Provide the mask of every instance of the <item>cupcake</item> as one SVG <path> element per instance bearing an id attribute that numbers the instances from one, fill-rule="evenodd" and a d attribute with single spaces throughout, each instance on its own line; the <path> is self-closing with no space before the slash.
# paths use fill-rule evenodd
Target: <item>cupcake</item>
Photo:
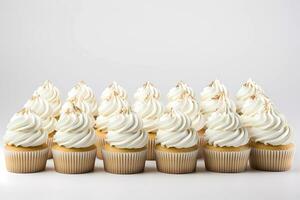
<path id="1" fill-rule="evenodd" d="M 142 121 L 135 112 L 133 112 L 128 108 L 123 108 L 121 112 L 110 119 L 108 123 L 108 130 L 105 147 L 102 150 L 105 171 L 116 174 L 131 174 L 143 172 L 145 164 L 147 153 L 146 144 L 147 146 L 147 133 L 143 131 L 142 127 L 143 127 Z"/>
<path id="2" fill-rule="evenodd" d="M 121 98 L 125 100 L 127 100 L 127 94 L 126 90 L 122 87 L 116 82 L 115 81 L 112 83 L 106 88 L 105 89 L 102 93 L 100 99 L 103 100 L 107 99 L 108 98 L 114 94 L 116 94 Z"/>
<path id="3" fill-rule="evenodd" d="M 4 144 L 5 142 L 4 151 L 5 159 L 6 163 L 6 167 L 9 172 L 20 173 L 31 173 L 45 170 L 48 154 L 48 147 L 46 143 L 47 138 L 47 134 L 42 127 L 42 122 L 41 118 L 27 109 L 23 109 L 14 115 L 10 120 L 8 124 L 6 133 L 4 136 Z"/>
<path id="4" fill-rule="evenodd" d="M 187 93 L 184 94 L 186 95 L 183 95 L 179 98 L 175 100 L 171 101 L 167 104 L 167 109 L 171 109 L 178 110 L 184 113 L 191 119 L 192 123 L 192 127 L 199 135 L 199 153 L 198 157 L 201 158 L 202 156 L 202 148 L 205 143 L 204 137 L 204 133 L 205 119 L 200 110 L 199 104 L 195 98 Z"/>
<path id="5" fill-rule="evenodd" d="M 75 98 L 79 100 L 77 101 L 83 101 L 88 104 L 90 108 L 89 109 L 92 114 L 93 117 L 96 118 L 98 114 L 98 103 L 94 93 L 92 89 L 88 86 L 86 84 L 84 81 L 81 81 L 75 85 L 68 93 L 68 97 L 67 100 L 71 100 Z"/>
<path id="6" fill-rule="evenodd" d="M 52 148 L 54 164 L 56 171 L 61 173 L 72 174 L 85 173 L 93 171 L 95 162 L 96 155 L 95 136 L 94 130 L 92 126 L 93 124 L 93 118 L 86 113 L 81 112 L 81 110 L 74 105 L 74 106 L 65 112 L 61 114 L 60 118 L 57 125 L 57 131 L 54 137 L 54 144 Z"/>
<path id="7" fill-rule="evenodd" d="M 253 116 L 244 117 L 244 126 L 248 128 L 249 133 L 251 137 L 251 147 L 250 164 L 251 168 L 259 170 L 270 171 L 286 171 L 291 168 L 294 156 L 295 145 L 293 143 L 293 137 L 292 132 L 284 117 L 276 111 L 270 101 L 265 101 L 264 111 L 258 113 Z"/>
<path id="8" fill-rule="evenodd" d="M 205 132 L 205 139 L 207 143 L 204 148 L 204 152 L 205 166 L 207 170 L 217 172 L 223 172 L 232 173 L 241 172 L 246 170 L 249 157 L 250 153 L 249 140 L 247 129 L 243 128 L 238 114 L 226 107 L 225 110 L 220 110 L 212 114 L 208 119 L 207 124 L 207 128 Z"/>
<path id="9" fill-rule="evenodd" d="M 150 82 L 146 82 L 142 87 L 138 89 L 134 96 L 135 100 L 136 100 L 134 104 L 133 105 L 133 111 L 137 113 L 142 120 L 143 122 L 143 128 L 146 133 L 148 133 L 147 156 L 147 160 L 155 160 L 155 139 L 158 127 L 158 123 L 159 119 L 163 112 L 163 107 L 160 102 L 159 100 L 160 96 L 158 89 L 153 86 Z"/>
<path id="10" fill-rule="evenodd" d="M 241 108 L 242 109 L 246 101 L 254 97 L 258 94 L 264 94 L 264 92 L 262 88 L 253 81 L 250 79 L 247 81 L 246 81 L 238 91 L 236 95 L 236 99 L 237 111 L 239 114 L 242 114 Z"/>
<path id="11" fill-rule="evenodd" d="M 51 106 L 45 99 L 38 95 L 36 95 L 29 99 L 24 106 L 24 107 L 38 115 L 41 119 L 42 123 L 42 129 L 43 127 L 45 134 L 46 132 L 48 136 L 46 144 L 48 145 L 49 149 L 48 154 L 48 158 L 52 158 L 52 153 L 51 149 L 53 144 L 53 137 L 56 131 L 56 127 L 57 121 L 53 114 L 53 111 Z"/>
<path id="12" fill-rule="evenodd" d="M 50 81 L 46 80 L 41 86 L 37 88 L 38 89 L 34 92 L 34 96 L 40 96 L 46 100 L 50 105 L 52 109 L 52 116 L 58 119 L 60 115 L 61 104 L 61 100 L 59 91 Z"/>
<path id="13" fill-rule="evenodd" d="M 182 112 L 177 110 L 171 109 L 164 113 L 161 117 L 159 123 L 159 127 L 156 138 L 156 163 L 158 171 L 166 173 L 177 174 L 190 173 L 195 171 L 197 162 L 198 150 L 198 135 L 196 131 L 192 128 L 192 121 L 187 115 Z"/>
<path id="14" fill-rule="evenodd" d="M 220 108 L 224 111 L 224 108 L 229 106 L 231 110 L 236 111 L 236 107 L 234 102 L 229 98 L 229 96 L 228 92 L 226 88 L 219 80 L 215 80 L 206 87 L 203 90 L 200 95 L 200 109 L 203 114 L 206 118 L 207 119 L 211 114 L 215 112 Z"/>
<path id="15" fill-rule="evenodd" d="M 102 159 L 102 148 L 104 147 L 105 143 L 105 138 L 106 138 L 108 122 L 111 117 L 117 114 L 119 114 L 123 107 L 129 107 L 128 103 L 124 97 L 126 97 L 126 92 L 121 89 L 122 88 L 115 84 L 117 83 L 114 83 L 105 89 L 101 96 L 101 100 L 99 105 L 98 112 L 99 114 L 96 120 L 96 126 L 95 124 L 96 134 L 97 158 Z M 115 92 L 114 90 L 115 87 Z"/>

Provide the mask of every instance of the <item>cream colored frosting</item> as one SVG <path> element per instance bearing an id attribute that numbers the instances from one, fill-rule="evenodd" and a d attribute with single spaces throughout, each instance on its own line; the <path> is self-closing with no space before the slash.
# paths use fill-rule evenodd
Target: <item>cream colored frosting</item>
<path id="1" fill-rule="evenodd" d="M 98 114 L 98 103 L 94 93 L 92 89 L 88 86 L 87 86 L 85 82 L 81 81 L 75 85 L 68 93 L 68 100 L 72 100 L 72 99 L 76 98 L 80 101 L 85 101 L 90 107 L 91 112 L 93 116 L 97 116 Z"/>
<path id="2" fill-rule="evenodd" d="M 250 79 L 248 81 L 244 83 L 240 89 L 238 91 L 236 95 L 236 99 L 237 109 L 239 113 L 240 113 L 243 106 L 248 99 L 252 98 L 258 94 L 264 94 L 264 92 L 260 86 L 255 83 L 255 82 Z"/>
<path id="3" fill-rule="evenodd" d="M 187 85 L 187 84 L 182 81 L 179 81 L 176 86 L 170 89 L 167 95 L 168 101 L 173 101 L 180 98 L 183 98 L 183 96 L 190 96 L 195 97 L 195 94 L 192 88 Z"/>
<path id="4" fill-rule="evenodd" d="M 129 109 L 124 107 L 120 113 L 110 118 L 108 125 L 108 131 L 106 141 L 109 145 L 119 148 L 129 149 L 133 149 L 142 148 L 146 146 L 148 137 L 147 133 L 144 132 L 142 128 L 143 126 L 142 121 L 135 112 L 133 112 Z"/>
<path id="5" fill-rule="evenodd" d="M 248 132 L 246 128 L 242 128 L 242 125 L 238 114 L 228 108 L 221 112 L 215 112 L 208 118 L 207 125 L 206 123 L 207 128 L 205 132 L 205 139 L 209 145 L 211 145 L 221 147 L 237 147 L 242 146 L 248 144 L 249 140 Z"/>
<path id="6" fill-rule="evenodd" d="M 192 128 L 191 129 L 192 123 L 192 122 L 188 116 L 182 112 L 177 110 L 171 109 L 161 116 L 159 123 L 159 129 L 157 133 L 156 140 L 156 144 L 160 144 L 162 146 L 169 148 L 173 147 L 176 148 L 188 148 L 196 146 L 198 143 L 198 135 L 196 131 Z"/>
<path id="7" fill-rule="evenodd" d="M 257 94 L 252 96 L 243 103 L 243 105 L 240 110 L 242 122 L 247 121 L 248 121 L 248 118 L 252 118 L 255 114 L 263 112 L 265 108 L 265 104 L 268 102 L 270 102 L 270 100 L 262 94 Z"/>
<path id="8" fill-rule="evenodd" d="M 192 123 L 192 128 L 193 128 L 197 131 L 203 128 L 205 124 L 205 119 L 203 115 L 201 114 L 199 104 L 192 96 L 185 96 L 184 98 L 180 98 L 170 102 L 167 105 L 167 109 L 171 109 L 178 110 L 184 113 L 191 119 Z"/>
<path id="9" fill-rule="evenodd" d="M 147 132 L 156 132 L 158 128 L 158 122 L 160 117 L 163 113 L 163 107 L 160 102 L 159 100 L 160 94 L 157 88 L 154 87 L 150 82 L 146 82 L 143 87 L 139 88 L 135 94 L 134 96 L 136 100 L 134 104 L 133 105 L 133 111 L 137 113 L 142 120 L 143 122 L 143 129 Z"/>
<path id="10" fill-rule="evenodd" d="M 244 122 L 244 126 L 248 128 L 249 133 L 253 141 L 276 146 L 277 145 L 284 145 L 291 144 L 293 140 L 293 135 L 291 129 L 287 123 L 286 119 L 274 109 L 273 105 L 269 101 L 265 101 L 264 110 L 258 113 L 251 117 L 248 117 Z"/>
<path id="11" fill-rule="evenodd" d="M 42 85 L 38 87 L 36 91 L 34 92 L 34 96 L 36 96 L 38 95 L 47 100 L 50 105 L 52 108 L 53 113 L 51 114 L 55 117 L 59 116 L 61 107 L 61 100 L 59 90 L 48 80 L 46 80 Z"/>
<path id="12" fill-rule="evenodd" d="M 107 131 L 108 122 L 111 117 L 121 112 L 121 111 L 124 107 L 127 108 L 128 108 L 129 105 L 127 101 L 120 96 L 119 95 L 117 92 L 113 93 L 105 99 L 102 99 L 99 106 L 98 111 L 99 114 L 96 120 L 96 128 L 105 131 Z"/>
<path id="13" fill-rule="evenodd" d="M 58 122 L 57 127 L 57 131 L 54 137 L 54 142 L 61 146 L 68 148 L 84 148 L 92 146 L 96 141 L 93 125 L 92 117 L 86 113 L 81 112 L 80 109 L 74 105 L 63 113 L 61 115 Z"/>
<path id="14" fill-rule="evenodd" d="M 102 93 L 100 98 L 102 99 L 100 100 L 104 100 L 111 97 L 113 95 L 117 95 L 124 99 L 127 99 L 127 93 L 125 89 L 118 84 L 118 83 L 114 81 L 112 84 L 111 84 L 106 88 L 105 89 Z"/>
<path id="15" fill-rule="evenodd" d="M 200 100 L 203 101 L 209 100 L 216 97 L 217 96 L 221 95 L 219 94 L 225 94 L 223 95 L 228 96 L 228 92 L 226 87 L 218 80 L 214 80 L 214 81 L 210 83 L 207 87 L 204 88 L 200 95 Z"/>
<path id="16" fill-rule="evenodd" d="M 92 116 L 93 116 L 93 115 L 90 105 L 85 101 L 80 100 L 77 98 L 72 98 L 74 99 L 69 99 L 63 104 L 61 109 L 61 113 L 63 113 L 70 109 L 74 107 L 74 105 L 82 111 L 80 112 L 83 112 Z"/>
<path id="17" fill-rule="evenodd" d="M 42 123 L 42 127 L 45 131 L 46 133 L 50 133 L 54 131 L 56 127 L 57 121 L 54 116 L 53 113 L 51 105 L 49 104 L 47 100 L 38 95 L 36 96 L 34 96 L 25 103 L 24 107 L 29 110 L 30 110 L 36 114 L 40 117 L 41 117 Z"/>
<path id="18" fill-rule="evenodd" d="M 24 109 L 19 112 L 13 115 L 13 116 L 10 120 L 7 126 L 7 130 L 4 136 L 4 143 L 10 145 L 26 147 L 33 147 L 45 144 L 47 139 L 47 134 L 42 127 L 42 121 L 40 117 L 27 109 Z"/>

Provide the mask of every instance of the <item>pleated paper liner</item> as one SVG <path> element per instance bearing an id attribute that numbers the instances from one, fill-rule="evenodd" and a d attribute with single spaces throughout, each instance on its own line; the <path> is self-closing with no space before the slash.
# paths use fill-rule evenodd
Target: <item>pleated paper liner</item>
<path id="1" fill-rule="evenodd" d="M 295 147 L 293 144 L 276 146 L 266 145 L 258 143 L 251 142 L 250 167 L 254 169 L 266 171 L 286 171 L 290 170 L 293 162 L 294 156 Z"/>
<path id="2" fill-rule="evenodd" d="M 167 148 L 163 147 L 160 145 L 156 145 L 156 160 L 157 170 L 161 172 L 173 174 L 179 174 L 190 173 L 195 172 L 196 168 L 198 152 L 198 146 L 190 148 L 183 149 Z"/>
<path id="3" fill-rule="evenodd" d="M 96 130 L 96 140 L 97 154 L 97 158 L 101 159 L 101 160 L 103 159 L 102 154 L 102 150 L 105 144 L 106 134 L 107 133 L 99 130 Z"/>
<path id="4" fill-rule="evenodd" d="M 71 174 L 78 174 L 90 172 L 94 170 L 96 155 L 96 146 L 94 145 L 90 147 L 84 148 L 72 148 L 70 149 L 62 147 L 56 144 L 52 147 L 52 149 L 53 157 L 55 170 L 60 173 Z"/>
<path id="5" fill-rule="evenodd" d="M 205 156 L 202 155 L 204 154 L 203 151 L 203 147 L 205 146 L 206 142 L 204 138 L 205 129 L 203 129 L 205 128 L 201 129 L 198 131 L 199 139 L 199 144 L 198 142 L 199 146 L 199 149 L 198 158 L 201 159 Z"/>
<path id="6" fill-rule="evenodd" d="M 103 160 L 104 162 L 104 168 L 106 172 L 117 174 L 131 174 L 140 173 L 144 171 L 145 163 L 147 155 L 147 150 L 146 148 L 138 149 L 120 149 L 113 147 L 112 147 L 107 144 L 106 144 L 104 149 L 102 149 Z"/>
<path id="7" fill-rule="evenodd" d="M 54 136 L 56 131 L 54 131 L 48 134 L 48 138 L 46 142 L 46 144 L 47 144 L 49 149 L 48 154 L 48 159 L 51 159 L 52 157 L 52 153 L 53 139 Z"/>
<path id="8" fill-rule="evenodd" d="M 205 145 L 204 150 L 204 152 L 205 166 L 207 170 L 215 172 L 232 173 L 236 173 L 245 171 L 246 170 L 251 148 L 247 145 L 239 147 L 216 147 L 208 145 Z"/>
<path id="9" fill-rule="evenodd" d="M 155 141 L 156 133 L 152 132 L 150 132 L 149 134 L 148 132 L 148 137 L 147 152 L 147 160 L 155 160 Z"/>
<path id="10" fill-rule="evenodd" d="M 30 173 L 37 172 L 45 170 L 48 154 L 48 146 L 46 144 L 36 147 L 18 147 L 6 145 L 4 148 L 4 152 L 7 171 L 15 173 Z"/>

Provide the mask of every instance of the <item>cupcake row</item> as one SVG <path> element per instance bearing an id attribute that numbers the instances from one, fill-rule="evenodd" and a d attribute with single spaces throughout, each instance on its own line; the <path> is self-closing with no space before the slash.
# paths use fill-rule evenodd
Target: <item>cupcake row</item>
<path id="1" fill-rule="evenodd" d="M 200 100 L 196 98 L 195 91 L 184 82 L 180 82 L 167 93 L 168 102 L 165 106 L 160 103 L 160 91 L 148 81 L 134 93 L 134 102 L 131 106 L 127 99 L 127 93 L 121 86 L 114 82 L 102 92 L 99 103 L 92 89 L 82 81 L 75 85 L 68 93 L 68 97 L 63 105 L 58 90 L 51 82 L 47 81 L 35 90 L 31 99 L 27 101 L 22 109 L 11 118 L 7 127 L 7 131 L 4 137 L 6 165 L 8 171 L 19 173 L 26 173 L 40 171 L 44 169 L 48 159 L 53 157 L 55 170 L 62 173 L 85 173 L 93 170 L 96 156 L 104 161 L 104 167 L 106 171 L 119 174 L 138 173 L 144 171 L 145 160 L 155 160 L 159 171 L 167 173 L 188 173 L 196 171 L 197 158 L 204 158 L 206 170 L 218 172 L 240 172 L 245 171 L 249 159 L 251 168 L 260 170 L 273 171 L 285 171 L 291 169 L 294 153 L 294 147 L 291 130 L 285 119 L 274 106 L 261 87 L 251 80 L 243 84 L 236 96 L 236 101 L 231 100 L 225 86 L 220 81 L 216 80 L 203 89 L 200 95 Z"/>

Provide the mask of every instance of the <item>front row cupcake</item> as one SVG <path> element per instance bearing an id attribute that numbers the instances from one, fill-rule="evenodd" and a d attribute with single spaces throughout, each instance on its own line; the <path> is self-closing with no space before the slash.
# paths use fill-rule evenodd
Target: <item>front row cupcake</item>
<path id="1" fill-rule="evenodd" d="M 95 162 L 96 155 L 95 136 L 93 125 L 93 119 L 89 114 L 81 112 L 79 108 L 73 105 L 73 107 L 69 107 L 66 111 L 62 113 L 59 119 L 57 126 L 57 131 L 54 137 L 54 145 L 52 148 L 53 157 L 55 169 L 57 172 L 71 174 L 84 173 L 88 172 L 93 171 Z"/>
<path id="2" fill-rule="evenodd" d="M 48 147 L 46 144 L 47 138 L 47 134 L 42 127 L 42 123 L 41 118 L 27 109 L 23 109 L 14 115 L 9 122 L 6 133 L 4 137 L 4 144 L 5 142 L 4 150 L 6 165 L 6 167 L 9 172 L 20 173 L 30 173 L 34 172 L 43 171 L 45 168 L 48 156 Z"/>
<path id="3" fill-rule="evenodd" d="M 156 156 L 157 170 L 166 173 L 177 174 L 190 173 L 195 171 L 196 169 L 198 150 L 198 135 L 196 131 L 192 127 L 191 129 L 192 124 L 191 119 L 185 114 L 179 111 L 173 110 L 175 109 L 171 109 L 161 116 L 159 123 L 159 127 L 156 138 Z"/>
<path id="4" fill-rule="evenodd" d="M 108 130 L 106 138 L 106 144 L 102 150 L 102 154 L 104 163 L 104 167 L 105 171 L 112 173 L 119 174 L 130 174 L 143 172 L 144 170 L 147 153 L 147 147 L 146 149 L 147 141 L 148 137 L 146 132 L 142 129 L 143 125 L 141 120 L 136 113 L 131 111 L 130 107 L 124 107 L 119 114 L 117 114 L 110 118 L 108 124 Z"/>
<path id="5" fill-rule="evenodd" d="M 205 139 L 207 143 L 204 148 L 205 166 L 207 170 L 217 172 L 241 172 L 246 170 L 249 157 L 250 153 L 249 140 L 248 133 L 246 129 L 241 127 L 240 119 L 238 114 L 227 107 L 225 110 L 219 110 L 211 115 L 208 119 L 207 124 L 207 128 L 205 132 Z"/>

